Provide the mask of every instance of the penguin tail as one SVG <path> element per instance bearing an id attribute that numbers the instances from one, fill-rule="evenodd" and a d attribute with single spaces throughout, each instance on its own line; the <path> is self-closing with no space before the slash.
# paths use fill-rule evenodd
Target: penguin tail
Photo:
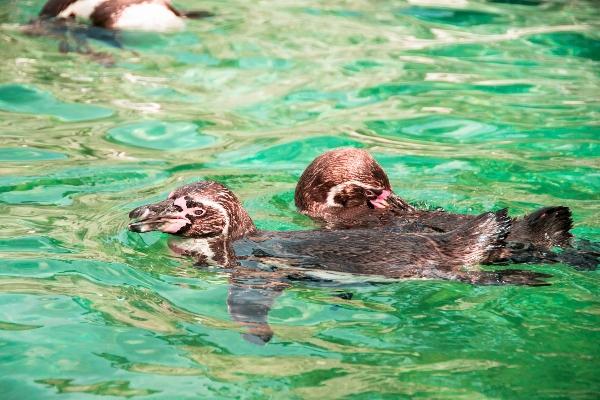
<path id="1" fill-rule="evenodd" d="M 467 262 L 463 265 L 489 264 L 498 259 L 507 246 L 505 240 L 511 231 L 511 219 L 507 214 L 507 209 L 502 209 L 498 211 L 485 213 L 466 223 L 448 234 L 450 239 L 466 245 L 468 253 Z M 474 270 L 463 270 L 453 271 L 453 279 L 477 285 L 493 286 L 502 285 L 527 286 L 547 286 L 552 284 L 539 278 L 551 278 L 552 275 L 525 270 L 510 269 L 492 271 Z"/>
<path id="2" fill-rule="evenodd" d="M 520 242 L 529 242 L 549 247 L 572 247 L 572 235 L 569 231 L 573 228 L 573 223 L 570 208 L 562 206 L 551 206 L 539 209 L 523 218 L 528 231 L 529 240 L 517 240 Z M 522 227 L 517 226 L 522 224 L 516 224 L 508 240 L 512 241 L 518 238 L 521 232 Z"/>

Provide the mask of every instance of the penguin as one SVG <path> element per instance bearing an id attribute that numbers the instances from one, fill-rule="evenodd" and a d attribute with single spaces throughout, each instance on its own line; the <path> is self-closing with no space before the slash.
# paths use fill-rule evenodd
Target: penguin
<path id="1" fill-rule="evenodd" d="M 295 203 L 298 211 L 310 217 L 329 229 L 341 229 L 386 226 L 405 232 L 439 233 L 448 232 L 478 216 L 438 211 L 419 210 L 393 192 L 391 184 L 385 171 L 367 151 L 355 148 L 342 148 L 325 152 L 312 161 L 301 176 L 295 190 Z M 497 254 L 497 258 L 492 262 L 505 264 L 526 263 L 565 263 L 579 270 L 596 270 L 600 254 L 596 246 L 578 241 L 578 249 L 571 249 L 574 239 L 570 231 L 573 225 L 570 208 L 562 206 L 551 206 L 541 208 L 528 215 L 512 219 L 510 231 L 506 237 L 507 247 Z M 552 252 L 551 247 L 562 247 L 562 252 Z"/>
<path id="2" fill-rule="evenodd" d="M 477 216 L 439 211 L 419 210 L 395 194 L 385 171 L 369 153 L 361 149 L 353 148 L 343 148 L 329 151 L 324 153 L 311 162 L 301 176 L 295 190 L 295 203 L 298 211 L 312 218 L 319 219 L 341 227 L 370 226 L 392 223 L 399 225 L 407 225 L 407 229 L 414 229 L 432 232 L 448 232 Z M 572 226 L 571 212 L 568 207 L 556 206 L 542 208 L 529 215 L 512 220 L 508 241 L 531 243 L 547 246 L 569 247 L 572 237 L 570 230 Z"/>
<path id="3" fill-rule="evenodd" d="M 208 11 L 194 11 L 186 12 L 175 9 L 168 0 L 49 0 L 42 9 L 39 15 L 40 20 L 57 19 L 73 19 L 90 21 L 92 25 L 106 29 L 123 30 L 165 31 L 182 29 L 185 25 L 184 18 L 204 18 L 214 16 Z"/>

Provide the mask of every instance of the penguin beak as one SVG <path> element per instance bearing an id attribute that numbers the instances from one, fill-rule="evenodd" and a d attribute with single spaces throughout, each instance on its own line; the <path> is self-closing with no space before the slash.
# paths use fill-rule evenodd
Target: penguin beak
<path id="1" fill-rule="evenodd" d="M 191 222 L 180 208 L 175 205 L 173 199 L 168 199 L 160 202 L 146 205 L 137 208 L 130 212 L 129 219 L 139 220 L 128 225 L 128 229 L 133 232 L 141 233 L 151 231 L 159 231 L 169 233 L 176 233 L 186 226 L 191 224 Z"/>
<path id="2" fill-rule="evenodd" d="M 414 207 L 412 206 L 392 191 L 389 195 L 386 200 L 389 205 L 393 208 L 400 211 L 407 212 L 414 211 Z"/>
<path id="3" fill-rule="evenodd" d="M 389 190 L 383 190 L 381 194 L 375 199 L 370 201 L 371 204 L 376 208 L 387 208 L 391 205 L 385 199 L 389 197 L 392 192 Z"/>

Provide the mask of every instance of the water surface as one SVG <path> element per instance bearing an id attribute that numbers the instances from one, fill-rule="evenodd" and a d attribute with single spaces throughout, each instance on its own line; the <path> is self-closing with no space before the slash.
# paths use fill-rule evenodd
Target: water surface
<path id="1" fill-rule="evenodd" d="M 444 281 L 404 281 L 374 286 L 356 284 L 327 288 L 296 284 L 279 297 L 268 319 L 276 335 L 264 348 L 242 340 L 243 329 L 227 316 L 227 274 L 194 269 L 191 261 L 170 255 L 164 234 L 127 232 L 127 212 L 136 206 L 165 197 L 177 185 L 199 179 L 214 179 L 226 184 L 237 194 L 260 229 L 311 229 L 311 221 L 293 211 L 293 190 L 301 172 L 321 152 L 344 145 L 368 149 L 386 169 L 396 192 L 418 206 L 472 213 L 508 207 L 515 216 L 545 205 L 565 205 L 573 209 L 576 237 L 600 241 L 600 73 L 600 9 L 595 1 L 321 1 L 176 1 L 182 9 L 208 8 L 219 16 L 206 21 L 189 21 L 184 32 L 120 34 L 125 51 L 100 40 L 89 43 L 95 51 L 109 53 L 116 64 L 110 68 L 85 55 L 59 52 L 60 38 L 25 36 L 20 27 L 39 13 L 44 1 L 2 0 L 0 11 L 0 284 L 0 391 L 3 399 L 172 398 L 469 398 L 594 399 L 600 397 L 600 272 L 580 272 L 561 264 L 531 266 L 535 271 L 553 274 L 551 287 L 479 287 Z M 352 292 L 352 301 L 331 295 Z"/>

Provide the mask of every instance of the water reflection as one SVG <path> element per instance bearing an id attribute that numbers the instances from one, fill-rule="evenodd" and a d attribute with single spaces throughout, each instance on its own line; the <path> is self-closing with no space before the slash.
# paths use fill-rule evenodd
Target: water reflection
<path id="1" fill-rule="evenodd" d="M 215 137 L 199 134 L 197 131 L 199 127 L 197 124 L 187 123 L 172 123 L 159 121 L 127 125 L 109 130 L 108 135 L 113 139 L 119 142 L 135 146 L 143 147 L 160 150 L 189 150 L 207 146 L 211 144 L 215 141 Z M 205 123 L 201 125 L 206 125 L 209 123 Z"/>
<path id="2" fill-rule="evenodd" d="M 160 390 L 135 389 L 130 388 L 130 381 L 109 381 L 84 385 L 74 383 L 72 379 L 44 379 L 34 381 L 37 383 L 50 386 L 56 388 L 58 394 L 79 393 L 86 393 L 102 395 L 130 397 L 141 396 L 147 396 L 156 393 L 160 393 Z"/>
<path id="3" fill-rule="evenodd" d="M 272 339 L 273 331 L 268 322 L 269 314 L 279 296 L 295 283 L 323 287 L 342 287 L 350 283 L 372 284 L 393 282 L 398 279 L 449 279 L 484 285 L 519 285 L 542 286 L 551 284 L 538 279 L 551 277 L 551 275 L 516 269 L 493 271 L 464 270 L 442 266 L 431 268 L 426 265 L 419 267 L 417 263 L 403 262 L 371 262 L 349 259 L 327 259 L 328 252 L 303 237 L 301 232 L 286 238 L 263 232 L 263 236 L 257 235 L 239 240 L 218 240 L 207 242 L 203 239 L 188 239 L 174 238 L 169 243 L 170 248 L 179 254 L 193 257 L 197 266 L 227 272 L 229 285 L 227 301 L 229 316 L 240 325 L 249 331 L 241 336 L 253 344 L 264 345 Z M 361 245 L 353 231 L 344 231 L 337 237 L 321 237 L 322 241 L 338 242 L 349 235 L 353 235 L 352 245 L 358 249 Z M 351 294 L 342 294 L 336 296 L 351 298 Z M 381 231 L 382 240 L 385 241 L 385 232 Z M 302 249 L 295 246 L 296 241 Z"/>
<path id="4" fill-rule="evenodd" d="M 83 121 L 104 118 L 114 114 L 113 110 L 95 106 L 72 104 L 67 104 L 54 99 L 50 93 L 46 93 L 34 87 L 22 85 L 4 85 L 0 87 L 0 110 L 32 114 L 48 114 L 59 118 L 64 121 Z"/>

